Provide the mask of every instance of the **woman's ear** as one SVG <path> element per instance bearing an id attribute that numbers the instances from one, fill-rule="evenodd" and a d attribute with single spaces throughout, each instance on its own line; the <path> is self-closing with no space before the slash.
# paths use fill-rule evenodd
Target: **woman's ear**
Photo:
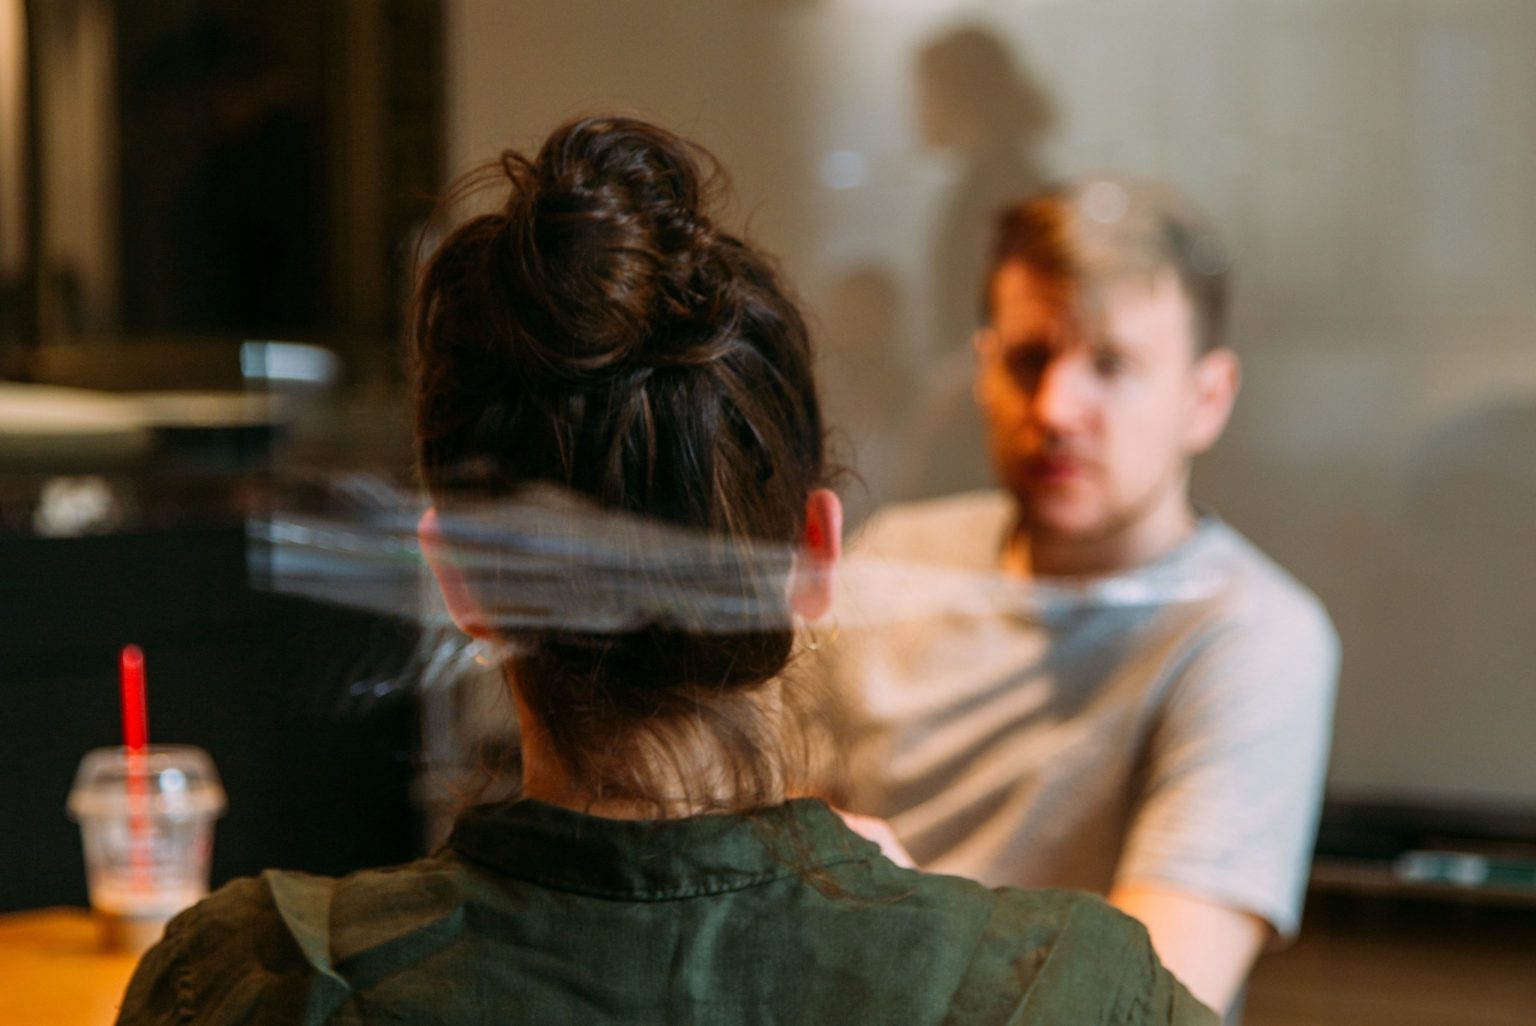
<path id="1" fill-rule="evenodd" d="M 489 638 L 493 633 L 485 622 L 483 612 L 473 597 L 459 568 L 453 559 L 450 547 L 443 537 L 437 511 L 433 505 L 424 512 L 418 523 L 417 535 L 422 555 L 437 581 L 449 613 L 457 626 L 466 634 L 477 639 Z"/>
<path id="2" fill-rule="evenodd" d="M 828 489 L 814 489 L 807 498 L 804 534 L 791 571 L 790 601 L 792 610 L 808 620 L 818 619 L 830 609 L 835 595 L 835 567 L 841 557 L 843 516 L 842 506 L 837 496 Z"/>

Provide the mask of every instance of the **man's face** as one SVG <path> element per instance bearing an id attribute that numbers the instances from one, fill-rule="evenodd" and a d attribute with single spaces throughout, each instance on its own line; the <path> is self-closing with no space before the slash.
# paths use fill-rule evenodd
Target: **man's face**
<path id="1" fill-rule="evenodd" d="M 1094 542 L 1114 536 L 1185 500 L 1189 459 L 1218 436 L 1232 396 L 1224 396 L 1214 418 L 1204 362 L 1217 354 L 1197 358 L 1194 317 L 1187 297 L 1172 270 L 1113 279 L 1086 295 L 1080 286 L 1044 277 L 1019 261 L 1003 265 L 992 282 L 993 325 L 980 336 L 977 394 L 988 424 L 991 454 L 996 474 L 1017 498 L 1024 527 L 1035 537 L 1064 542 Z"/>

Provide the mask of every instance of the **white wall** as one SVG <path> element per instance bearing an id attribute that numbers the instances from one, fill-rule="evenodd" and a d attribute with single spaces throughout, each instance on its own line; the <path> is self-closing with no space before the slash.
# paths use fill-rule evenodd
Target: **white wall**
<path id="1" fill-rule="evenodd" d="M 1197 493 L 1316 588 L 1335 614 L 1346 648 L 1332 784 L 1339 794 L 1536 803 L 1536 630 L 1536 226 L 1536 5 L 1522 0 L 1164 0 L 1066 0 L 1034 3 L 844 0 L 626 0 L 452 0 L 449 5 L 449 152 L 456 168 L 514 141 L 531 142 L 567 113 L 595 106 L 638 108 L 700 139 L 732 169 L 756 238 L 782 254 L 821 323 L 832 403 L 857 444 L 870 491 L 852 496 L 857 510 L 899 492 L 917 492 L 981 473 L 967 457 L 963 362 L 941 316 L 939 251 L 971 184 L 966 157 L 919 141 L 912 57 L 927 41 L 963 22 L 992 31 L 1050 99 L 1057 117 L 1033 156 L 1055 174 L 1108 167 L 1172 179 L 1209 209 L 1234 246 L 1240 287 L 1233 336 L 1247 363 L 1246 389 L 1228 438 L 1197 472 Z M 926 438 L 950 439 L 937 457 L 919 455 Z"/>

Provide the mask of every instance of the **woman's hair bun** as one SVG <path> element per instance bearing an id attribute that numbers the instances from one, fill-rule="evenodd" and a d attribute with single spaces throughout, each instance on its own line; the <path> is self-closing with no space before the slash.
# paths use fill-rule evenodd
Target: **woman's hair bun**
<path id="1" fill-rule="evenodd" d="M 525 326 L 523 353 L 531 375 L 588 379 L 625 370 L 706 363 L 719 351 L 722 321 L 729 321 L 727 254 L 738 243 L 716 230 L 704 209 L 719 175 L 711 157 L 693 145 L 652 124 L 624 117 L 594 117 L 572 121 L 550 137 L 532 160 L 508 150 L 500 162 L 513 186 L 491 258 L 492 276 L 510 292 L 505 299 Z"/>
<path id="2" fill-rule="evenodd" d="M 414 298 L 412 344 L 418 467 L 438 507 L 489 515 L 502 500 L 527 501 L 530 486 L 548 485 L 614 511 L 666 525 L 701 543 L 685 560 L 663 552 L 631 586 L 600 591 L 615 565 L 633 572 L 640 564 L 609 543 L 565 551 L 572 592 L 584 604 L 609 593 L 621 614 L 598 626 L 556 604 L 536 625 L 497 623 L 517 645 L 518 687 L 575 776 L 605 781 L 652 760 L 620 740 L 639 725 L 682 724 L 691 731 L 736 690 L 755 686 L 784 671 L 794 647 L 784 580 L 803 529 L 807 497 L 825 478 L 823 430 L 807 326 L 767 256 L 710 223 L 707 204 L 723 179 L 707 154 L 662 129 L 622 117 L 578 119 L 559 128 L 532 158 L 509 152 L 465 181 L 465 190 L 493 182 L 510 193 L 496 211 L 471 217 L 445 235 L 419 278 Z M 540 548 L 536 564 L 517 558 L 511 541 L 472 550 L 495 561 L 483 608 L 494 622 L 503 595 L 521 594 L 518 574 L 537 582 L 559 565 L 546 535 L 523 531 Z M 750 613 L 745 624 L 706 614 L 720 605 Z M 623 547 L 636 541 L 625 519 L 611 525 Z M 739 737 L 770 738 L 749 716 Z"/>

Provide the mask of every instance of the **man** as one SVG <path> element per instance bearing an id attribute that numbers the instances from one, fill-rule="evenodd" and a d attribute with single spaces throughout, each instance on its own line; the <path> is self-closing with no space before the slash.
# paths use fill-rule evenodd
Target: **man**
<path id="1" fill-rule="evenodd" d="M 857 811 L 886 817 L 922 867 L 998 884 L 1094 889 L 1145 923 L 1163 960 L 1207 1005 L 1228 1011 L 1265 942 L 1296 930 L 1328 747 L 1337 654 L 1335 633 L 1317 600 L 1230 527 L 1190 505 L 1190 460 L 1219 439 L 1239 388 L 1239 360 L 1220 340 L 1226 276 L 1221 248 L 1197 215 L 1167 189 L 1103 177 L 1056 189 L 1007 211 L 1000 220 L 986 301 L 988 325 L 977 335 L 976 395 L 987 421 L 992 464 L 1004 491 L 972 493 L 888 510 L 872 518 L 859 543 L 860 556 L 953 584 L 957 575 L 976 574 L 972 602 L 911 613 L 942 587 L 923 579 L 849 600 L 841 644 L 829 656 L 844 694 L 858 699 L 846 797 Z M 897 600 L 905 611 L 881 616 Z"/>

